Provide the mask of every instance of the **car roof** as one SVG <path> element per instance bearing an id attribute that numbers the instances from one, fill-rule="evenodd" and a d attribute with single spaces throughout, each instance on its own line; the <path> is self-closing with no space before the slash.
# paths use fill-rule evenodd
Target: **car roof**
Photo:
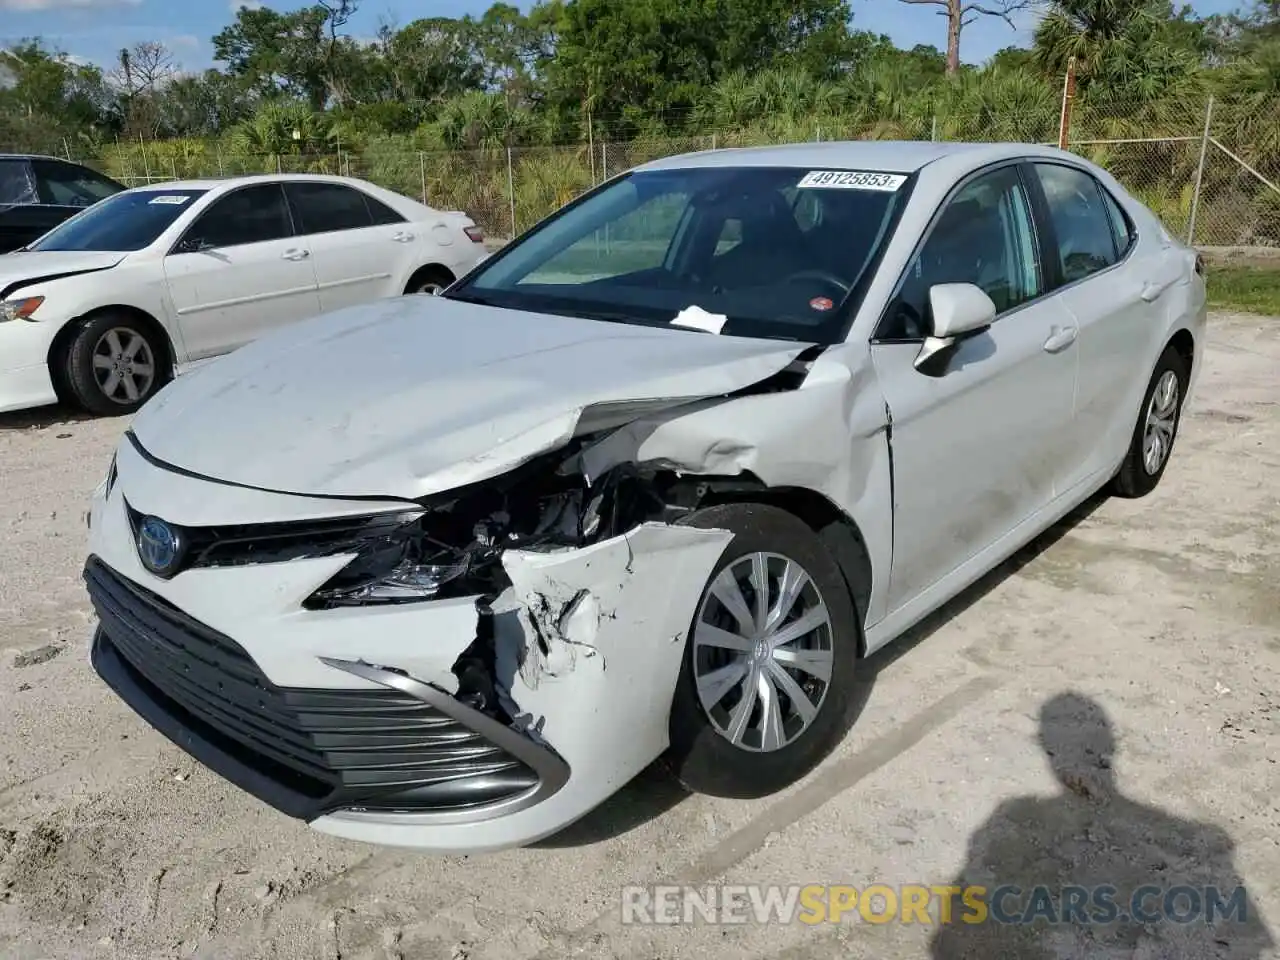
<path id="1" fill-rule="evenodd" d="M 147 184 L 142 184 L 132 188 L 135 192 L 144 190 L 159 191 L 196 190 L 207 191 L 225 187 L 284 182 L 311 181 L 352 185 L 366 182 L 355 179 L 336 175 L 314 174 L 285 174 L 246 175 L 184 180 L 168 180 Z"/>
<path id="2" fill-rule="evenodd" d="M 48 155 L 36 154 L 8 153 L 0 152 L 0 160 L 45 160 L 66 163 L 71 163 L 80 167 L 81 164 L 62 158 Z"/>
<path id="3" fill-rule="evenodd" d="M 904 174 L 915 173 L 933 162 L 952 157 L 961 158 L 974 168 L 1001 159 L 1023 156 L 1063 156 L 1061 151 L 1039 145 L 1016 143 L 997 143 L 906 141 L 829 141 L 703 151 L 664 158 L 635 168 L 641 170 L 744 166 L 787 167 L 810 169 L 845 169 Z"/>

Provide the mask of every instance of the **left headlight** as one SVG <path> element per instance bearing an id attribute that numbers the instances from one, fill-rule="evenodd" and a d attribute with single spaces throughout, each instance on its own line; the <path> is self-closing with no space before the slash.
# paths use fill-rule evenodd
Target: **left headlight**
<path id="1" fill-rule="evenodd" d="M 44 302 L 44 297 L 29 297 L 0 302 L 0 322 L 29 319 Z"/>
<path id="2" fill-rule="evenodd" d="M 460 586 L 485 551 L 483 540 L 446 535 L 453 543 L 469 541 L 464 547 L 452 546 L 428 532 L 421 516 L 362 543 L 356 556 L 341 570 L 311 595 L 304 605 L 310 609 L 402 603 L 437 599 L 453 592 L 447 588 Z"/>

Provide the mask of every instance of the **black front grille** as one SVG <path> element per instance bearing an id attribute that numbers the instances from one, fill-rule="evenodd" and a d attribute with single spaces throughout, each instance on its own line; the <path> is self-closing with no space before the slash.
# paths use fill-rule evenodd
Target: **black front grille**
<path id="1" fill-rule="evenodd" d="M 491 804 L 525 793 L 538 785 L 538 776 L 528 765 L 423 700 L 395 689 L 345 690 L 282 688 L 274 685 L 235 641 L 188 616 L 163 599 L 115 573 L 95 557 L 84 568 L 89 593 L 102 625 L 94 649 L 94 665 L 105 680 L 151 724 L 211 768 L 287 814 L 308 819 L 336 809 L 427 811 L 460 810 Z"/>
<path id="2" fill-rule="evenodd" d="M 385 538 L 420 516 L 421 511 L 416 510 L 403 513 L 387 513 L 290 522 L 192 527 L 173 526 L 181 532 L 186 545 L 186 557 L 182 568 L 219 567 L 281 562 L 303 558 L 328 556 L 355 551 L 380 538 Z M 143 514 L 126 503 L 130 524 L 136 538 Z"/>

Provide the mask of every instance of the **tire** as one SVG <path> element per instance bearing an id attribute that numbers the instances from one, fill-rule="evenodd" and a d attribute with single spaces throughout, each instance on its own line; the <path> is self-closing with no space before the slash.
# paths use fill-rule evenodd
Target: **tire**
<path id="1" fill-rule="evenodd" d="M 830 753 L 851 726 L 854 705 L 853 686 L 860 631 L 850 591 L 835 560 L 807 524 L 783 510 L 760 504 L 732 504 L 709 507 L 683 521 L 691 526 L 731 530 L 734 536 L 709 578 L 690 627 L 669 721 L 670 747 L 665 760 L 681 783 L 692 791 L 721 797 L 754 798 L 773 794 L 802 778 Z M 709 639 L 724 639 L 698 627 L 721 625 L 734 626 L 735 621 L 717 595 L 721 576 L 750 583 L 754 555 L 774 554 L 768 566 L 771 605 L 781 588 L 777 578 L 788 562 L 799 566 L 810 579 L 796 594 L 796 604 L 774 628 L 784 628 L 809 614 L 815 597 L 825 604 L 827 623 L 783 644 L 791 657 L 800 645 L 828 649 L 829 671 L 825 687 L 815 675 L 766 656 L 753 667 L 751 658 L 762 656 L 759 643 L 749 651 L 733 652 L 705 643 Z M 774 678 L 779 670 L 816 711 L 806 724 L 785 690 L 774 699 L 783 722 L 780 734 L 767 743 L 758 683 L 749 682 L 757 669 Z M 724 687 L 711 710 L 704 706 L 696 679 L 730 661 L 733 674 L 742 673 L 742 679 Z M 733 743 L 733 707 L 740 707 L 749 687 L 756 689 L 746 728 Z M 755 601 L 751 590 L 738 590 L 748 607 Z M 773 678 L 771 688 L 777 692 L 785 682 Z"/>
<path id="2" fill-rule="evenodd" d="M 405 295 L 438 295 L 454 282 L 455 278 L 446 268 L 437 265 L 421 268 L 412 276 L 405 289 Z"/>
<path id="3" fill-rule="evenodd" d="M 107 312 L 94 315 L 83 320 L 68 344 L 64 358 L 65 382 L 72 400 L 90 413 L 105 416 L 127 415 L 138 410 L 169 378 L 167 351 L 152 327 L 127 314 Z"/>
<path id="4" fill-rule="evenodd" d="M 1170 460 L 1178 429 L 1189 377 L 1186 361 L 1169 345 L 1157 363 L 1145 392 L 1129 447 L 1118 471 L 1111 483 L 1112 493 L 1119 497 L 1133 499 L 1145 496 L 1156 488 Z M 1166 430 L 1153 430 L 1159 436 L 1161 445 L 1153 470 L 1147 456 L 1150 451 L 1148 444 L 1149 425 L 1153 418 L 1167 424 Z M 1165 399 L 1171 382 L 1173 391 L 1171 403 Z M 1165 416 L 1160 416 L 1162 406 L 1171 407 Z"/>

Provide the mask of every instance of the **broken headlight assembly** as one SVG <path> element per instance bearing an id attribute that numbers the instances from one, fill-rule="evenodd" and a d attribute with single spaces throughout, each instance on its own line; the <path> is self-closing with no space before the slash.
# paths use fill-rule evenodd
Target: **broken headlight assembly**
<path id="1" fill-rule="evenodd" d="M 558 473 L 552 460 L 536 460 L 501 478 L 422 502 L 422 512 L 402 515 L 398 524 L 381 526 L 351 548 L 354 558 L 304 602 L 307 609 L 396 604 L 470 596 L 495 597 L 507 584 L 500 557 L 505 550 L 572 548 L 613 537 L 648 519 L 670 519 L 684 511 L 671 505 L 672 499 L 655 476 L 630 469 L 615 470 L 592 486 L 581 476 Z"/>
<path id="2" fill-rule="evenodd" d="M 382 531 L 356 547 L 356 554 L 348 564 L 310 596 L 303 606 L 311 609 L 405 603 L 445 598 L 467 592 L 473 574 L 487 567 L 482 537 L 459 538 L 450 536 L 449 523 L 436 512 L 428 511 L 386 531 Z"/>

